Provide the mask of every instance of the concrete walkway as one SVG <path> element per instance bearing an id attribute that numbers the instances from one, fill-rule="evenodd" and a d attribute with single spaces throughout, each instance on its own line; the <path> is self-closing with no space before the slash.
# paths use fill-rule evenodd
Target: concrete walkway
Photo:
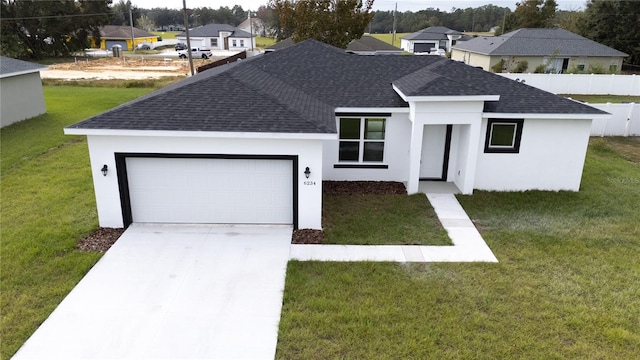
<path id="1" fill-rule="evenodd" d="M 453 246 L 382 245 L 378 246 L 368 245 L 313 245 L 291 244 L 290 259 L 305 261 L 378 261 L 401 262 L 494 262 L 498 261 L 477 230 L 453 194 L 426 194 L 440 221 L 453 242 Z"/>

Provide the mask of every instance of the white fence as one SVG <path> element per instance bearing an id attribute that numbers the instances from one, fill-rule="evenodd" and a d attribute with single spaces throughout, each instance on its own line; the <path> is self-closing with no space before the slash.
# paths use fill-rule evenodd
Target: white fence
<path id="1" fill-rule="evenodd" d="M 617 75 L 613 74 L 609 75 L 591 74 L 543 74 L 521 73 L 500 73 L 499 75 L 515 80 L 521 81 L 528 85 L 557 94 L 608 95 L 625 95 L 636 96 L 640 95 L 640 76 L 632 75 Z"/>
<path id="2" fill-rule="evenodd" d="M 592 121 L 591 136 L 640 136 L 640 104 L 631 103 L 617 104 L 607 103 L 605 104 L 587 104 L 593 107 L 607 112 L 613 115 L 608 119 L 596 119 Z"/>

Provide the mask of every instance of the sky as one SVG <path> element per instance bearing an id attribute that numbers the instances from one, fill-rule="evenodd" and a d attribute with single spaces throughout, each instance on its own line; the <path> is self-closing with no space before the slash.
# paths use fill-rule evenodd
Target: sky
<path id="1" fill-rule="evenodd" d="M 399 12 L 410 11 L 415 12 L 429 7 L 438 8 L 443 11 L 450 11 L 453 7 L 462 9 L 470 7 L 475 8 L 488 4 L 515 9 L 515 5 L 518 0 L 425 0 L 421 1 L 417 0 L 375 0 L 373 10 L 393 10 L 397 2 Z M 222 6 L 226 6 L 231 8 L 235 5 L 240 5 L 245 10 L 252 10 L 256 9 L 261 5 L 265 5 L 269 0 L 186 0 L 187 7 L 191 8 L 208 7 L 216 9 Z M 179 9 L 183 7 L 183 0 L 131 0 L 132 4 L 140 8 L 150 9 L 155 7 Z M 587 0 L 556 0 L 559 10 L 577 10 L 584 9 Z"/>

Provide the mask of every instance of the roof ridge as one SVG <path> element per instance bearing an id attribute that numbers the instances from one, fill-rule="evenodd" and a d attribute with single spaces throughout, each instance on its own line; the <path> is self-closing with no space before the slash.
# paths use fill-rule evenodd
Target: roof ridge
<path id="1" fill-rule="evenodd" d="M 312 125 L 320 131 L 325 132 L 333 127 L 331 123 L 327 123 L 326 119 L 333 118 L 335 111 L 335 107 L 320 100 L 299 89 L 292 86 L 284 82 L 270 74 L 251 64 L 245 64 L 241 68 L 228 72 L 229 76 L 261 94 L 267 96 L 294 113 L 300 115 L 304 122 Z"/>

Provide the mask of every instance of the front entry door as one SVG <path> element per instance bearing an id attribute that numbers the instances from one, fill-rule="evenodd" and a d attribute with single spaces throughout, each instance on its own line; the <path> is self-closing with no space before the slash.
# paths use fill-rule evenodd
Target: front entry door
<path id="1" fill-rule="evenodd" d="M 424 127 L 420 171 L 420 180 L 437 180 L 446 181 L 452 125 L 425 125 Z"/>

